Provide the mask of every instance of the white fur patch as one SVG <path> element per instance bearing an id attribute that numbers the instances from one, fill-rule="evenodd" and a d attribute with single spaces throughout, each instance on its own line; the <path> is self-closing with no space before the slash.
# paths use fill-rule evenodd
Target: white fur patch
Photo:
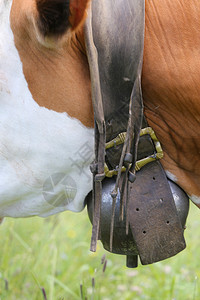
<path id="1" fill-rule="evenodd" d="M 86 128 L 78 120 L 70 118 L 66 113 L 58 113 L 39 106 L 33 99 L 28 87 L 22 71 L 22 65 L 17 51 L 14 44 L 12 32 L 10 28 L 9 20 L 11 1 L 6 1 L 0 0 L 0 218 L 5 216 L 16 217 L 24 217 L 36 215 L 45 217 L 65 210 L 80 211 L 83 207 L 84 198 L 92 188 L 92 177 L 89 166 L 93 159 L 93 137 L 94 130 Z"/>
<path id="2" fill-rule="evenodd" d="M 168 178 L 174 182 L 177 182 L 177 180 L 176 176 L 171 173 L 172 172 L 166 171 L 165 172 Z"/>

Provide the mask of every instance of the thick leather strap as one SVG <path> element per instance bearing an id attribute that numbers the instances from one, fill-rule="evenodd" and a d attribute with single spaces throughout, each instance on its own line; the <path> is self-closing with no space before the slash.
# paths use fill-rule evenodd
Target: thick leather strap
<path id="1" fill-rule="evenodd" d="M 98 124 L 98 118 L 100 91 L 102 96 L 104 116 L 106 124 L 106 141 L 113 139 L 122 131 L 126 131 L 129 117 L 129 105 L 132 91 L 136 80 L 141 73 L 143 54 L 144 26 L 144 0 L 110 0 L 92 0 L 91 7 L 88 13 L 88 17 L 85 28 L 86 44 L 86 48 L 89 61 L 92 83 L 93 96 L 93 105 L 95 118 Z M 98 62 L 98 67 L 97 69 L 96 59 Z"/>
<path id="2" fill-rule="evenodd" d="M 105 157 L 104 152 L 105 146 L 105 142 L 114 138 L 123 130 L 128 132 L 128 122 L 134 126 L 129 126 L 129 129 L 135 131 L 135 138 L 140 132 L 142 108 L 141 83 L 140 77 L 141 73 L 143 54 L 144 28 L 144 0 L 124 0 L 122 5 L 122 0 L 93 0 L 88 11 L 88 16 L 85 26 L 85 41 L 91 77 L 92 91 L 92 97 L 95 121 L 95 160 L 93 170 L 93 188 L 94 216 L 91 246 L 91 250 L 95 252 L 99 226 L 101 192 L 101 180 L 98 179 L 103 177 L 103 172 Z M 130 108 L 138 112 L 140 109 L 140 114 L 136 113 L 131 119 Z M 123 107 L 124 119 L 118 112 L 120 107 Z M 137 144 L 138 141 L 137 137 L 133 143 Z M 137 146 L 133 148 L 137 153 Z M 124 159 L 120 154 L 122 163 Z M 131 145 L 132 139 L 128 139 Z"/>

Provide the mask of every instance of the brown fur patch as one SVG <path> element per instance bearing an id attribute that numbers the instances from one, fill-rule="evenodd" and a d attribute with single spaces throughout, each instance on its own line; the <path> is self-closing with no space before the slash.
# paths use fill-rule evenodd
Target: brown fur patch
<path id="1" fill-rule="evenodd" d="M 70 26 L 69 20 L 70 12 L 70 0 L 37 0 L 37 8 L 39 15 L 38 25 L 39 29 L 44 36 L 61 35 L 65 33 L 66 31 Z"/>

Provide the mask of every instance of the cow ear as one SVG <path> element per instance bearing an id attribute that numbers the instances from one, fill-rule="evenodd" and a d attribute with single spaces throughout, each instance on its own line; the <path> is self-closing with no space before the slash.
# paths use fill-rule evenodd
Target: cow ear
<path id="1" fill-rule="evenodd" d="M 38 15 L 38 26 L 41 33 L 45 36 L 49 36 L 62 35 L 70 28 L 74 30 L 85 20 L 87 4 L 88 4 L 89 0 L 36 0 L 36 4 Z"/>
<path id="2" fill-rule="evenodd" d="M 69 21 L 72 27 L 72 29 L 76 29 L 77 27 L 83 23 L 86 17 L 86 11 L 89 1 L 90 0 L 70 0 L 70 14 Z"/>

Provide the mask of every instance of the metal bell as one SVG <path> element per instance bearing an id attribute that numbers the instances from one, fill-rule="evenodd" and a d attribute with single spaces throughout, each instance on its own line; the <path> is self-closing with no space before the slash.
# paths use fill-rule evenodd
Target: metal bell
<path id="1" fill-rule="evenodd" d="M 113 253 L 127 256 L 127 267 L 137 267 L 137 260 L 138 252 L 137 247 L 132 235 L 131 231 L 130 229 L 127 236 L 126 231 L 126 215 L 124 210 L 124 217 L 122 221 L 120 219 L 120 196 L 118 192 L 116 203 L 114 225 L 113 237 L 112 252 Z M 105 178 L 102 183 L 102 196 L 101 211 L 100 226 L 101 230 L 100 234 L 100 238 L 104 248 L 108 251 L 110 251 L 110 230 L 112 211 L 112 198 L 110 192 L 114 189 L 115 185 L 115 178 Z M 181 224 L 184 230 L 189 208 L 189 199 L 187 195 L 180 187 L 170 180 L 168 178 L 169 185 L 171 189 L 177 211 Z M 92 223 L 92 193 L 89 193 L 86 200 L 88 212 L 91 223 Z"/>

